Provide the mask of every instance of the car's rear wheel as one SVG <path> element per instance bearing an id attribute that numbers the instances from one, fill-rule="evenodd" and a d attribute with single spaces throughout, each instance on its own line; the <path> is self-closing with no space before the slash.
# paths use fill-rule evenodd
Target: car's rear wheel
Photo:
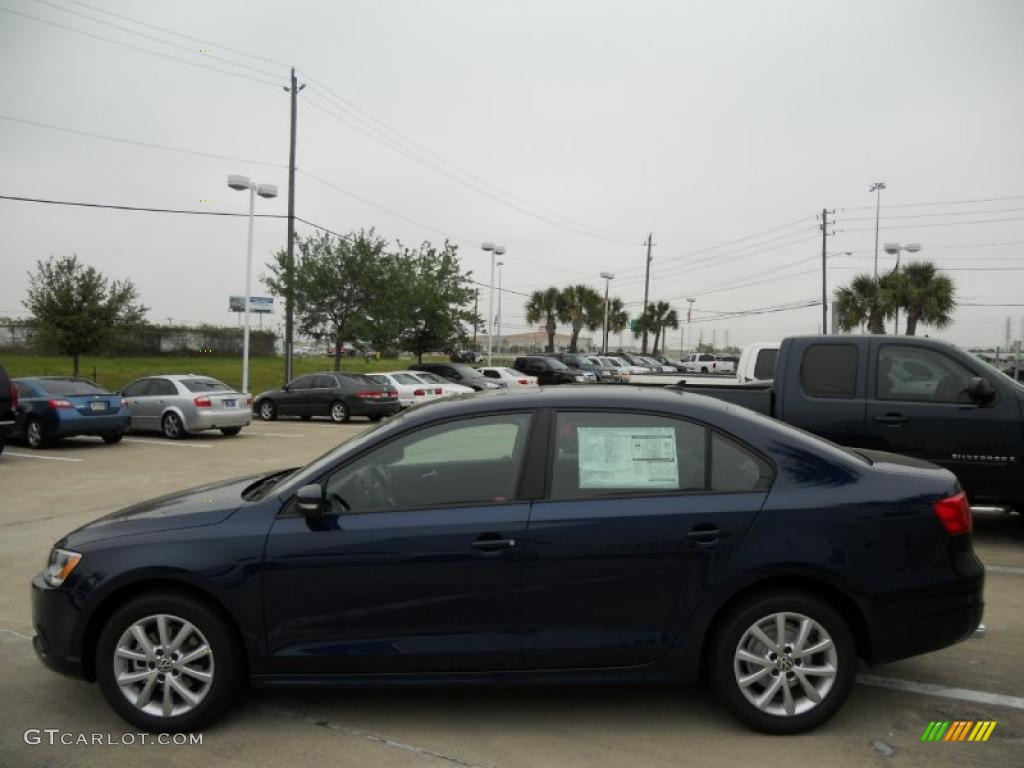
<path id="1" fill-rule="evenodd" d="M 263 421 L 274 421 L 277 417 L 277 411 L 276 406 L 273 401 L 266 399 L 259 403 L 258 413 Z"/>
<path id="2" fill-rule="evenodd" d="M 701 367 L 701 372 L 704 373 L 708 373 L 709 371 L 709 370 L 706 366 L 702 366 L 704 367 Z"/>
<path id="3" fill-rule="evenodd" d="M 40 419 L 36 417 L 30 417 L 26 424 L 25 432 L 26 436 L 26 440 L 30 448 L 37 449 L 41 449 L 47 446 L 48 440 L 44 435 L 42 423 Z"/>
<path id="4" fill-rule="evenodd" d="M 776 734 L 798 733 L 812 729 L 825 722 L 841 708 L 851 692 L 856 670 L 855 644 L 848 625 L 839 613 L 826 602 L 813 595 L 794 592 L 763 595 L 743 603 L 725 617 L 712 638 L 708 669 L 711 687 L 724 706 L 739 720 L 760 731 Z"/>
<path id="5" fill-rule="evenodd" d="M 135 598 L 116 611 L 101 629 L 96 648 L 97 679 L 103 694 L 114 710 L 129 723 L 146 731 L 167 732 L 185 732 L 203 728 L 224 712 L 235 697 L 242 679 L 241 650 L 222 616 L 202 602 L 176 593 L 152 593 Z"/>
<path id="6" fill-rule="evenodd" d="M 240 433 L 242 428 L 239 426 L 235 426 L 233 427 L 221 428 L 220 430 L 224 436 L 234 436 Z"/>
<path id="7" fill-rule="evenodd" d="M 103 441 L 108 444 L 115 444 L 120 442 L 124 436 L 124 430 L 117 429 L 102 435 Z"/>
<path id="8" fill-rule="evenodd" d="M 351 417 L 350 411 L 343 401 L 335 401 L 330 405 L 329 413 L 331 420 L 336 423 L 345 423 L 349 421 Z"/>
<path id="9" fill-rule="evenodd" d="M 379 421 L 383 418 L 383 414 L 373 414 L 368 417 L 370 421 L 374 422 L 378 422 Z"/>
<path id="10" fill-rule="evenodd" d="M 161 421 L 161 429 L 164 436 L 170 439 L 180 439 L 186 436 L 187 432 L 181 419 L 175 412 L 168 412 L 163 417 Z"/>

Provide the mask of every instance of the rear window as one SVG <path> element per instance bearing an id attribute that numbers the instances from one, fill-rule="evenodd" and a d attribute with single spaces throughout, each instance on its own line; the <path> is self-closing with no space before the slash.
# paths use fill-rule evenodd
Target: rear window
<path id="1" fill-rule="evenodd" d="M 78 395 L 105 394 L 106 391 L 87 379 L 69 379 L 42 379 L 38 381 L 39 386 L 48 394 L 59 395 Z"/>
<path id="2" fill-rule="evenodd" d="M 231 391 L 230 387 L 222 382 L 212 379 L 185 379 L 180 382 L 191 392 L 206 392 Z"/>
<path id="3" fill-rule="evenodd" d="M 859 359 L 859 351 L 854 344 L 811 344 L 805 351 L 801 362 L 800 377 L 802 389 L 809 396 L 822 398 L 849 399 L 856 397 L 856 383 Z"/>
<path id="4" fill-rule="evenodd" d="M 763 349 L 758 352 L 755 363 L 754 372 L 754 379 L 769 380 L 773 378 L 778 349 Z"/>

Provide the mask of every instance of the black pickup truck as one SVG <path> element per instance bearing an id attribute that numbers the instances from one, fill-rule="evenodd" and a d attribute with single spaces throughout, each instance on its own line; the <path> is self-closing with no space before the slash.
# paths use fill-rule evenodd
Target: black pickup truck
<path id="1" fill-rule="evenodd" d="M 918 337 L 837 335 L 786 338 L 780 346 L 772 382 L 735 386 L 707 384 L 685 379 L 675 386 L 750 408 L 848 447 L 889 451 L 934 462 L 955 472 L 974 506 L 990 505 L 1024 510 L 1024 387 L 975 357 L 946 342 Z"/>

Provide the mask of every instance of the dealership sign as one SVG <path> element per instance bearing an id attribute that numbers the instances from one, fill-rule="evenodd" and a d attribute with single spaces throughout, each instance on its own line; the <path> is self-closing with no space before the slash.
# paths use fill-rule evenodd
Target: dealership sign
<path id="1" fill-rule="evenodd" d="M 271 313 L 273 309 L 274 298 L 267 296 L 249 296 L 249 308 L 250 312 L 261 313 Z M 245 296 L 229 296 L 229 309 L 233 312 L 245 312 Z"/>

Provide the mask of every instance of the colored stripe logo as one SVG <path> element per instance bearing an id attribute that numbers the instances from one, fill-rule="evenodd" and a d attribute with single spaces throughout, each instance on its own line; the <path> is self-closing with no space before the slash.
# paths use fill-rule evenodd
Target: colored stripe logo
<path id="1" fill-rule="evenodd" d="M 931 721 L 921 736 L 921 741 L 954 741 L 958 742 L 967 741 L 987 741 L 991 735 L 997 723 L 996 721 Z"/>

